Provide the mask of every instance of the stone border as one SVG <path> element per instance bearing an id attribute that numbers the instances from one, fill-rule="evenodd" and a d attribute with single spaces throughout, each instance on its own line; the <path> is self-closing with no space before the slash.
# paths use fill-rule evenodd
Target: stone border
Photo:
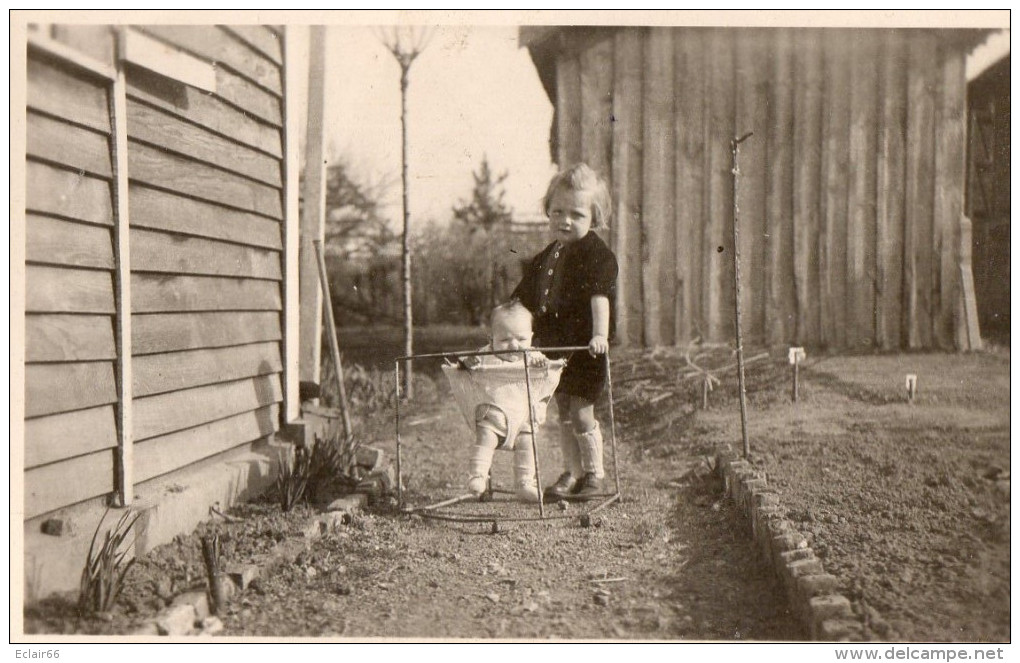
<path id="1" fill-rule="evenodd" d="M 725 490 L 751 525 L 752 537 L 760 552 L 771 565 L 779 578 L 795 616 L 805 628 L 812 641 L 867 641 L 864 619 L 854 613 L 850 601 L 836 591 L 838 581 L 835 576 L 825 573 L 821 562 L 815 555 L 806 537 L 796 529 L 793 523 L 785 518 L 785 510 L 781 507 L 778 493 L 768 486 L 765 474 L 740 457 L 727 445 L 716 454 L 715 474 L 725 481 Z"/>

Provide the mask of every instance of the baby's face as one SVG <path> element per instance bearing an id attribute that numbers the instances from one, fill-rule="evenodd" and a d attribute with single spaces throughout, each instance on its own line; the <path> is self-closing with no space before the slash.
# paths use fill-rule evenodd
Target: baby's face
<path id="1" fill-rule="evenodd" d="M 531 327 L 526 320 L 513 317 L 508 318 L 504 317 L 495 321 L 492 328 L 492 350 L 516 350 L 531 347 L 533 334 Z"/>

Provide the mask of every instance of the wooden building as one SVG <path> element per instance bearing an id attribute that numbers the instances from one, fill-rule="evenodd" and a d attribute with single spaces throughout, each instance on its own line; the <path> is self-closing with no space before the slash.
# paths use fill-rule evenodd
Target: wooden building
<path id="1" fill-rule="evenodd" d="M 1010 59 L 1007 55 L 968 84 L 968 106 L 969 128 L 967 214 L 973 224 L 973 267 L 977 310 L 982 332 L 998 341 L 1008 343 L 1010 335 L 1010 154 Z"/>
<path id="2" fill-rule="evenodd" d="M 24 516 L 28 533 L 53 514 L 85 505 L 132 504 L 137 492 L 153 498 L 147 483 L 248 449 L 297 417 L 297 148 L 291 88 L 295 77 L 285 29 L 261 26 L 40 26 L 28 27 L 25 202 L 25 377 Z M 82 524 L 90 536 L 95 521 Z"/>
<path id="3" fill-rule="evenodd" d="M 910 29 L 794 29 L 677 27 L 577 28 L 527 27 L 520 32 L 556 110 L 550 145 L 557 164 L 585 161 L 610 179 L 616 208 L 608 238 L 620 262 L 618 333 L 622 342 L 639 346 L 682 345 L 696 338 L 724 343 L 734 337 L 732 139 L 753 132 L 740 148 L 739 208 L 744 342 L 761 346 L 795 344 L 848 351 L 927 348 L 968 349 L 980 343 L 965 296 L 970 267 L 961 243 L 966 163 L 966 55 L 984 36 L 984 32 Z"/>

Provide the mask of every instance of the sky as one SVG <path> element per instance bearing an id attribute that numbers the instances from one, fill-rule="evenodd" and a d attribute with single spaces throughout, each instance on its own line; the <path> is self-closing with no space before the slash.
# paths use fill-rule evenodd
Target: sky
<path id="1" fill-rule="evenodd" d="M 505 201 L 515 210 L 517 218 L 533 218 L 541 214 L 540 200 L 554 171 L 549 152 L 548 139 L 553 110 L 526 49 L 519 49 L 516 26 L 445 26 L 433 28 L 427 46 L 410 67 L 408 98 L 409 192 L 412 224 L 431 219 L 442 222 L 450 219 L 452 206 L 470 198 L 474 173 L 486 156 L 495 173 L 507 172 Z M 390 181 L 387 213 L 398 223 L 401 217 L 401 142 L 399 65 L 380 40 L 380 32 L 367 27 L 331 25 L 327 29 L 324 139 L 328 156 L 343 158 L 357 176 L 371 182 Z"/>

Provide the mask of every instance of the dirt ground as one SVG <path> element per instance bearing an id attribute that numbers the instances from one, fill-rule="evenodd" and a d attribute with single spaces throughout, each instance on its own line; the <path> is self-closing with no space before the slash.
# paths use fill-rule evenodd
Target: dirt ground
<path id="1" fill-rule="evenodd" d="M 304 505 L 285 515 L 271 497 L 230 512 L 239 522 L 214 521 L 139 560 L 115 611 L 101 619 L 76 620 L 70 603 L 56 599 L 25 608 L 26 631 L 40 633 L 129 633 L 185 588 L 201 585 L 200 535 L 215 530 L 221 535 L 224 562 L 260 562 L 263 576 L 221 613 L 225 636 L 457 639 L 799 640 L 804 638 L 772 576 L 752 546 L 746 526 L 707 474 L 706 459 L 720 443 L 741 444 L 734 371 L 722 370 L 707 411 L 700 410 L 701 389 L 680 352 L 621 353 L 613 358 L 618 461 L 623 502 L 600 512 L 591 527 L 581 527 L 578 506 L 546 508 L 558 519 L 542 522 L 503 522 L 496 534 L 489 523 L 449 523 L 400 514 L 392 500 L 378 500 L 342 530 L 312 542 L 301 533 L 315 509 Z M 799 403 L 791 403 L 786 362 L 759 359 L 748 367 L 749 426 L 753 461 L 764 468 L 788 512 L 858 608 L 869 612 L 872 636 L 889 641 L 1009 641 L 1009 356 L 992 353 L 960 356 L 930 355 L 809 359 L 803 369 Z M 420 505 L 463 493 L 465 455 L 471 434 L 441 387 L 402 409 L 406 503 Z M 392 410 L 383 410 L 357 423 L 365 441 L 394 454 Z M 447 512 L 535 516 L 538 509 L 498 497 L 496 503 L 456 505 Z M 544 481 L 551 482 L 559 472 L 559 451 L 548 444 L 540 457 Z M 904 402 L 903 378 L 908 371 L 919 375 L 920 394 L 912 405 Z M 510 454 L 496 454 L 496 485 L 509 483 Z M 715 352 L 709 358 L 719 367 L 732 360 Z"/>

